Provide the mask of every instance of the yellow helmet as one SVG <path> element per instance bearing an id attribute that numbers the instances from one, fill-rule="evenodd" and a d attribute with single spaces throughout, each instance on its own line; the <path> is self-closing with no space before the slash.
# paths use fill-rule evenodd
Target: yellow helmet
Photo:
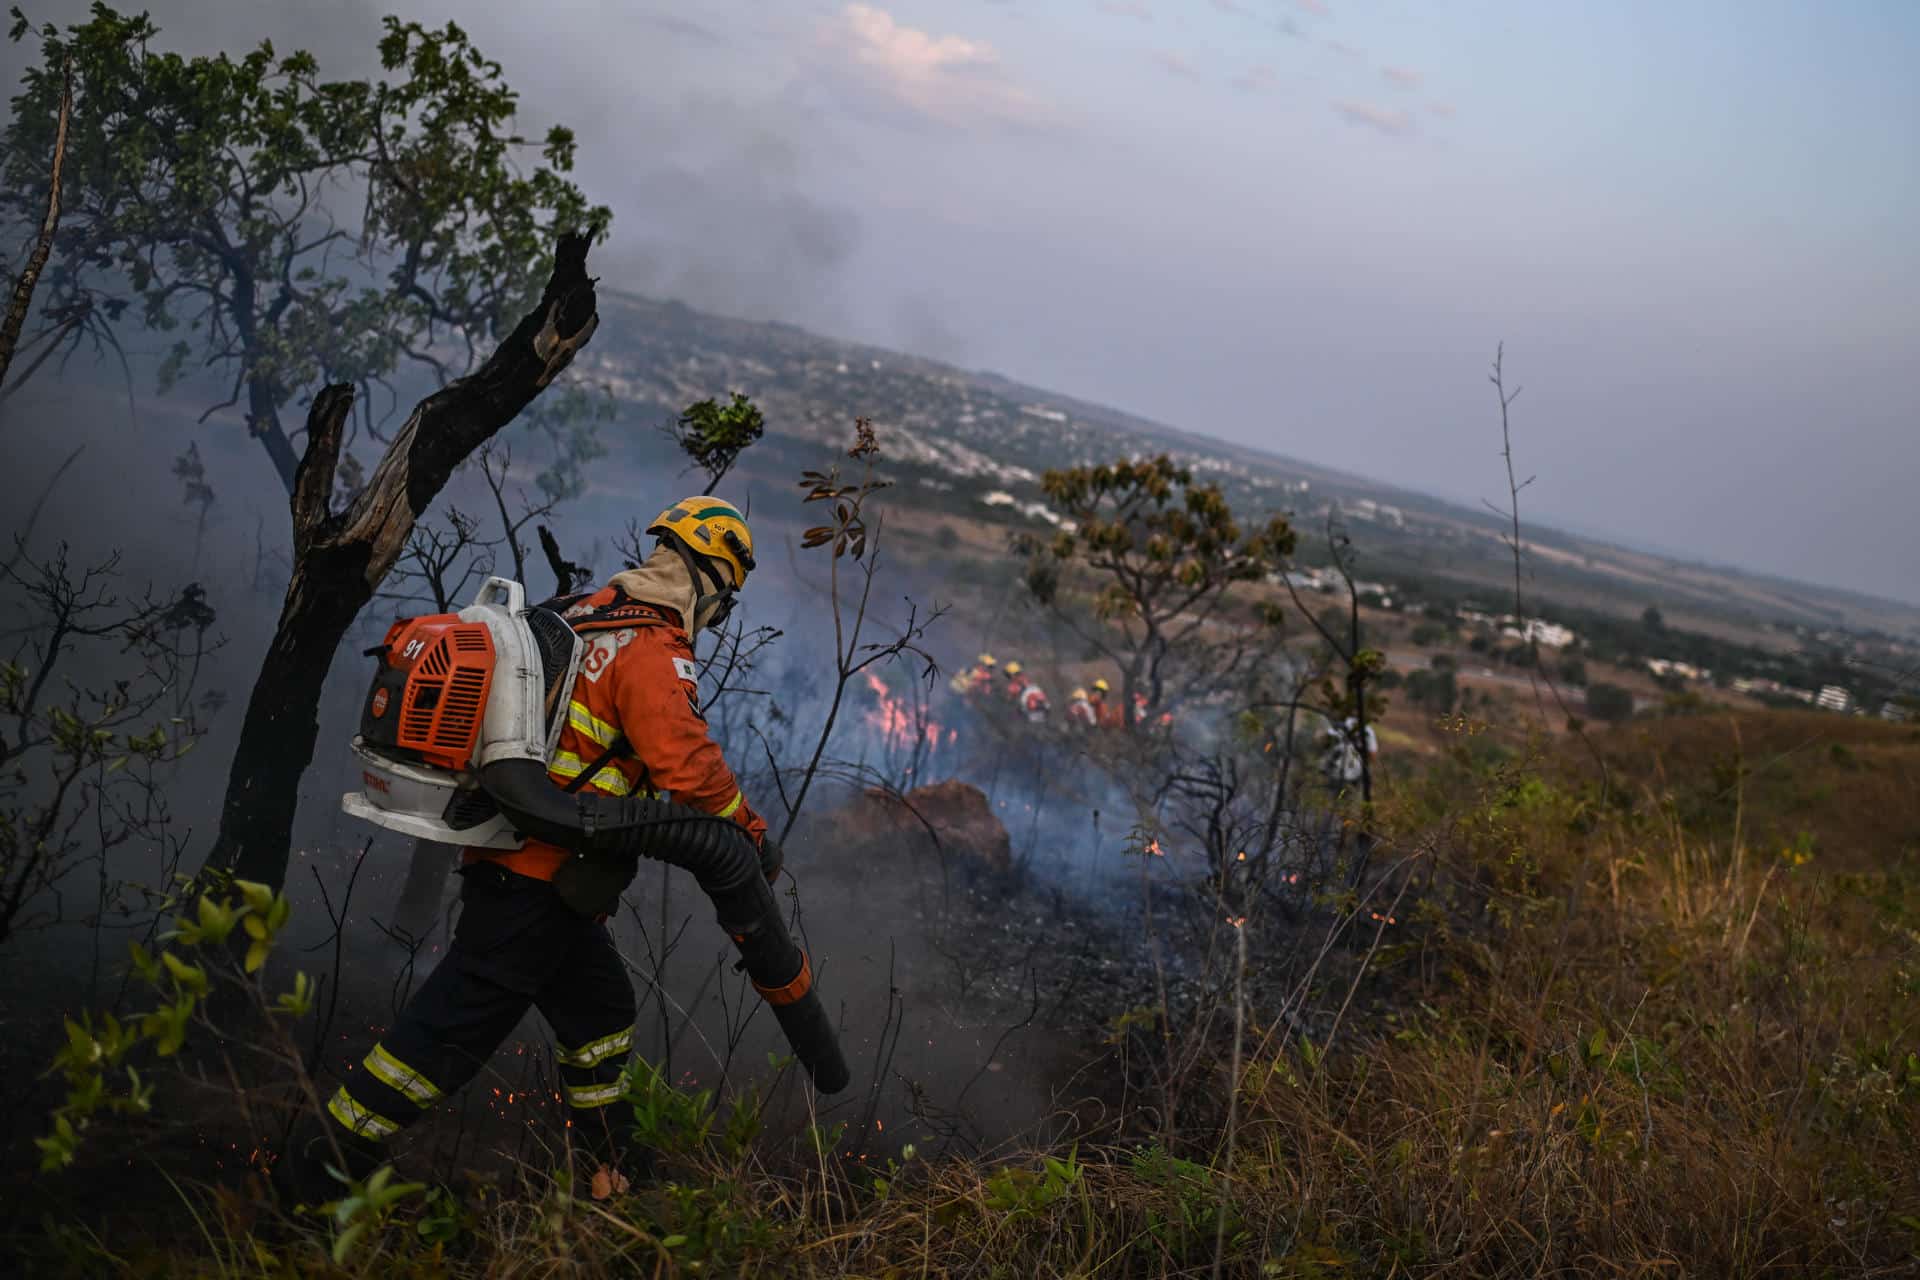
<path id="1" fill-rule="evenodd" d="M 1008 676 L 1018 676 L 1023 670 L 1022 664 L 1017 661 L 1011 661 L 1006 663 L 1003 669 Z"/>
<path id="2" fill-rule="evenodd" d="M 671 537 L 690 552 L 724 568 L 734 590 L 742 587 L 748 574 L 755 566 L 751 532 L 744 516 L 733 504 L 711 496 L 702 495 L 687 498 L 664 511 L 647 527 L 646 534 Z"/>
<path id="3" fill-rule="evenodd" d="M 1104 694 L 1110 691 L 1110 686 L 1108 682 L 1105 678 L 1097 678 L 1093 683 L 1092 688 Z"/>
<path id="4" fill-rule="evenodd" d="M 1089 696 L 1086 688 L 1074 688 L 1071 696 L 1074 701 L 1087 700 Z"/>
<path id="5" fill-rule="evenodd" d="M 994 657 L 991 654 L 981 653 L 977 660 L 978 664 L 987 667 L 992 667 L 996 665 Z"/>

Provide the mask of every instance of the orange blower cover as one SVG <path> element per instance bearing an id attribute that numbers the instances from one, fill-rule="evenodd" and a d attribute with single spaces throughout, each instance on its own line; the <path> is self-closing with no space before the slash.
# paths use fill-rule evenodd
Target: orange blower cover
<path id="1" fill-rule="evenodd" d="M 427 765 L 457 772 L 469 768 L 478 743 L 491 684 L 496 653 L 486 624 L 463 622 L 454 614 L 440 614 L 399 620 L 389 629 L 384 644 L 384 670 L 376 677 L 362 714 L 363 736 L 374 744 L 395 748 Z"/>

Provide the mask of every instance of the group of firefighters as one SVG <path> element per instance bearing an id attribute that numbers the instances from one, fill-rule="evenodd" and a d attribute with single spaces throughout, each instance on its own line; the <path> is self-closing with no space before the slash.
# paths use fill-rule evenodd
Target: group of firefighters
<path id="1" fill-rule="evenodd" d="M 972 668 L 955 676 L 949 685 L 955 693 L 978 706 L 998 700 L 1010 705 L 1027 721 L 1038 724 L 1049 720 L 1051 709 L 1047 695 L 1016 660 L 999 664 L 991 654 L 981 653 Z M 1364 775 L 1362 755 L 1370 759 L 1378 755 L 1377 737 L 1371 724 L 1362 729 L 1352 716 L 1339 725 L 1322 715 L 1312 738 L 1320 756 L 1321 771 L 1334 791 L 1358 786 Z M 1068 724 L 1081 731 L 1123 728 L 1126 720 L 1120 700 L 1110 698 L 1111 688 L 1106 678 L 1096 678 L 1090 686 L 1074 688 L 1065 714 Z M 1146 693 L 1136 691 L 1133 698 L 1134 724 L 1164 729 L 1172 725 L 1171 712 L 1153 716 Z"/>
<path id="2" fill-rule="evenodd" d="M 978 704 L 998 698 L 1013 706 L 1023 718 L 1033 723 L 1045 723 L 1051 715 L 1051 706 L 1045 691 L 1026 672 L 1018 660 L 999 664 L 991 654 L 981 653 L 971 669 L 955 677 L 950 685 L 957 694 Z M 1105 678 L 1096 678 L 1090 686 L 1074 688 L 1064 714 L 1069 725 L 1085 730 L 1121 728 L 1127 721 L 1120 700 L 1110 698 L 1111 686 Z M 1145 724 L 1152 720 L 1149 700 L 1143 691 L 1133 694 L 1134 723 Z M 1160 726 L 1171 725 L 1171 714 L 1164 713 L 1156 719 Z"/>

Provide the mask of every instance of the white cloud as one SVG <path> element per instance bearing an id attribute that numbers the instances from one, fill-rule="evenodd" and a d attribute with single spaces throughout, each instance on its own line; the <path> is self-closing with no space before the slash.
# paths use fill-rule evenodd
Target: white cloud
<path id="1" fill-rule="evenodd" d="M 1146 5 L 1135 0 L 1098 0 L 1096 7 L 1099 12 L 1111 16 L 1134 18 L 1144 21 L 1152 21 L 1152 12 Z"/>
<path id="2" fill-rule="evenodd" d="M 1215 9 L 1225 13 L 1237 15 L 1248 15 L 1251 11 L 1237 0 L 1211 0 L 1212 5 Z"/>
<path id="3" fill-rule="evenodd" d="M 1324 43 L 1328 49 L 1337 54 L 1344 57 L 1352 57 L 1356 58 L 1362 56 L 1362 50 L 1356 47 L 1337 40 L 1328 40 Z"/>
<path id="4" fill-rule="evenodd" d="M 1397 86 L 1407 89 L 1417 88 L 1422 83 L 1422 75 L 1417 71 L 1407 68 L 1390 66 L 1381 68 L 1383 77 Z"/>
<path id="5" fill-rule="evenodd" d="M 1254 92 L 1271 87 L 1278 82 L 1275 68 L 1269 64 L 1261 64 L 1250 68 L 1232 81 L 1234 87 L 1243 91 Z"/>
<path id="6" fill-rule="evenodd" d="M 1374 104 L 1350 101 L 1337 101 L 1332 104 L 1335 111 L 1350 123 L 1375 129 L 1383 133 L 1396 136 L 1404 135 L 1413 132 L 1414 122 L 1411 114 L 1403 110 L 1385 108 Z"/>
<path id="7" fill-rule="evenodd" d="M 869 85 L 916 114 L 956 124 L 993 120 L 1004 123 L 1037 123 L 1052 116 L 1046 105 L 1010 80 L 993 45 L 954 34 L 938 35 L 899 23 L 886 10 L 864 3 L 850 3 L 822 31 L 823 43 L 833 52 L 849 60 Z"/>
<path id="8" fill-rule="evenodd" d="M 1297 7 L 1303 11 L 1317 17 L 1327 16 L 1330 12 L 1329 7 L 1320 0 L 1297 0 Z"/>
<path id="9" fill-rule="evenodd" d="M 1428 109 L 1430 113 L 1437 117 L 1444 118 L 1452 118 L 1455 114 L 1455 109 L 1450 103 L 1436 101 L 1429 104 Z"/>
<path id="10" fill-rule="evenodd" d="M 1196 80 L 1200 77 L 1192 62 L 1179 53 L 1167 50 L 1156 50 L 1153 58 L 1164 69 L 1170 73 L 1183 78 Z"/>

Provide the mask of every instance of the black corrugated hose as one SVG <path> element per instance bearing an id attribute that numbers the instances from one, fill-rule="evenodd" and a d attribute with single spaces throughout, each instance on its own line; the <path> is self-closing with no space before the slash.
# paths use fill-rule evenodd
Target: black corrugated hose
<path id="1" fill-rule="evenodd" d="M 555 888 L 574 909 L 592 918 L 613 910 L 643 856 L 691 871 L 716 908 L 718 921 L 736 945 L 749 978 L 771 1008 L 788 1041 L 820 1093 L 843 1091 L 851 1078 L 837 1036 L 813 985 L 810 961 L 790 937 L 752 841 L 736 822 L 668 801 L 561 792 L 536 760 L 496 762 L 481 771 L 480 781 L 518 831 L 575 852 L 555 879 Z"/>

